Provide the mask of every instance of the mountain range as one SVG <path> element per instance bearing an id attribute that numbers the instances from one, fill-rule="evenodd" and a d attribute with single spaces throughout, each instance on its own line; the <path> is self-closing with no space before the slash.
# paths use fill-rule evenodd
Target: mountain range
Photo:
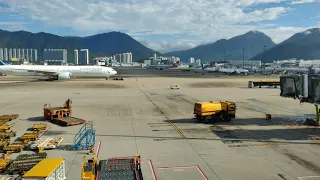
<path id="1" fill-rule="evenodd" d="M 205 62 L 216 60 L 240 60 L 244 59 L 261 60 L 264 62 L 271 62 L 275 60 L 280 60 L 293 58 L 302 59 L 320 59 L 320 28 L 312 28 L 303 32 L 297 33 L 281 43 L 275 44 L 270 37 L 259 31 L 250 31 L 244 34 L 228 39 L 221 39 L 213 43 L 198 46 L 194 48 L 185 50 L 166 53 L 163 55 L 170 56 L 178 56 L 182 61 L 186 61 L 191 57 L 198 58 Z M 133 60 L 138 61 L 138 60 L 147 59 L 155 53 L 162 56 L 162 54 L 143 45 L 125 33 L 115 32 L 104 33 L 86 37 L 64 37 L 42 32 L 38 33 L 32 33 L 24 31 L 8 32 L 10 31 L 0 30 L 0 48 L 32 48 L 40 50 L 39 57 L 41 60 L 43 49 L 48 48 L 68 49 L 68 61 L 72 62 L 74 58 L 73 50 L 83 48 L 89 49 L 90 59 L 100 56 L 109 56 L 126 52 L 132 52 Z"/>
<path id="2" fill-rule="evenodd" d="M 89 49 L 90 59 L 100 56 L 110 56 L 121 53 L 128 52 L 132 52 L 133 60 L 137 60 L 149 57 L 158 52 L 155 51 L 146 47 L 128 35 L 124 33 L 118 32 L 112 32 L 100 34 L 95 35 L 86 37 L 64 37 L 42 32 L 38 33 L 32 33 L 24 31 L 8 32 L 10 31 L 0 30 L 0 48 L 32 48 L 40 50 L 40 52 L 43 52 L 43 49 L 49 48 L 66 49 L 68 50 L 68 61 L 72 62 L 74 58 L 73 50 L 82 48 Z M 39 58 L 41 59 L 43 53 L 39 53 Z"/>
<path id="3" fill-rule="evenodd" d="M 242 35 L 236 36 L 230 39 L 222 39 L 210 44 L 202 45 L 196 47 L 191 49 L 181 51 L 177 51 L 166 53 L 166 55 L 171 56 L 179 56 L 182 60 L 186 61 L 190 57 L 194 57 L 203 61 L 220 60 L 236 60 L 249 59 L 258 54 L 264 51 L 265 48 L 271 48 L 275 46 L 275 43 L 268 36 L 261 32 L 257 31 L 251 31 Z"/>
<path id="4" fill-rule="evenodd" d="M 309 60 L 320 59 L 320 28 L 313 28 L 307 30 L 303 32 L 297 33 L 281 43 L 278 44 L 272 48 L 251 58 L 251 59 L 256 60 L 261 60 L 264 62 L 271 62 L 275 60 L 280 60 L 293 58 L 300 59 L 307 59 Z"/>

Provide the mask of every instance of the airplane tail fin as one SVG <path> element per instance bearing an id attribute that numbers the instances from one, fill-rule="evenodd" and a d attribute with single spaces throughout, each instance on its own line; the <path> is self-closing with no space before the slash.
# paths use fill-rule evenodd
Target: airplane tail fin
<path id="1" fill-rule="evenodd" d="M 202 62 L 201 65 L 202 70 L 204 70 L 204 66 Z"/>
<path id="2" fill-rule="evenodd" d="M 178 62 L 173 63 L 171 67 L 174 68 L 178 67 L 180 65 L 180 61 L 176 61 Z"/>
<path id="3" fill-rule="evenodd" d="M 2 61 L 0 59 L 0 66 L 2 66 L 7 65 Z"/>

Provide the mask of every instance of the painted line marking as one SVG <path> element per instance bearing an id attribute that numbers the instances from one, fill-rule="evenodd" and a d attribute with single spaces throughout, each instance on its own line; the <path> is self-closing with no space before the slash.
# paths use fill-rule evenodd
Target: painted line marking
<path id="1" fill-rule="evenodd" d="M 100 140 L 97 147 L 97 151 L 95 157 L 96 155 L 97 159 L 100 151 L 101 142 Z"/>
<path id="2" fill-rule="evenodd" d="M 196 168 L 205 180 L 208 180 L 207 176 L 205 174 L 199 166 L 195 165 L 190 165 L 192 166 L 180 166 L 166 167 L 157 167 L 160 169 L 185 169 L 192 168 Z"/>
<path id="3" fill-rule="evenodd" d="M 21 105 L 30 101 L 31 100 L 28 100 L 24 101 L 20 103 L 9 106 L 2 109 L 0 109 L 0 111 L 2 111 L 13 107 Z"/>
<path id="4" fill-rule="evenodd" d="M 186 138 L 178 128 L 169 120 L 171 125 L 173 125 L 171 126 L 175 128 L 174 129 L 178 132 L 182 139 L 186 139 Z"/>
<path id="5" fill-rule="evenodd" d="M 51 126 L 47 126 L 49 127 L 43 132 L 41 134 L 37 139 L 38 139 L 43 135 L 50 129 L 51 129 Z"/>
<path id="6" fill-rule="evenodd" d="M 305 176 L 303 177 L 297 177 L 301 180 L 306 179 L 315 178 L 320 179 L 320 176 Z"/>
<path id="7" fill-rule="evenodd" d="M 153 164 L 151 160 L 149 160 L 149 164 L 152 172 L 153 178 L 154 180 L 158 180 L 157 179 L 154 168 Z"/>

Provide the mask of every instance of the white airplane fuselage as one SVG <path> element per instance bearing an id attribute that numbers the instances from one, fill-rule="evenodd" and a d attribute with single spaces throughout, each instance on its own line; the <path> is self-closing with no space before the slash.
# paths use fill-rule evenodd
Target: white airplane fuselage
<path id="1" fill-rule="evenodd" d="M 67 66 L 45 65 L 3 65 L 1 66 L 0 67 L 0 72 L 9 75 L 27 76 L 40 75 L 46 75 L 46 73 L 55 73 L 57 74 L 66 72 L 70 73 L 71 77 L 88 77 L 92 76 L 97 77 L 109 77 L 113 75 L 117 74 L 117 72 L 111 68 L 107 67 L 99 66 Z"/>

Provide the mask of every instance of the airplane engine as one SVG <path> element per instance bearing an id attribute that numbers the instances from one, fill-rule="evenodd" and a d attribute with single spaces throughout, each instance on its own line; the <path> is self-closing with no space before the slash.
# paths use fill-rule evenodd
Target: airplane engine
<path id="1" fill-rule="evenodd" d="M 57 78 L 60 80 L 69 80 L 71 77 L 71 73 L 69 72 L 63 72 L 59 73 Z"/>

